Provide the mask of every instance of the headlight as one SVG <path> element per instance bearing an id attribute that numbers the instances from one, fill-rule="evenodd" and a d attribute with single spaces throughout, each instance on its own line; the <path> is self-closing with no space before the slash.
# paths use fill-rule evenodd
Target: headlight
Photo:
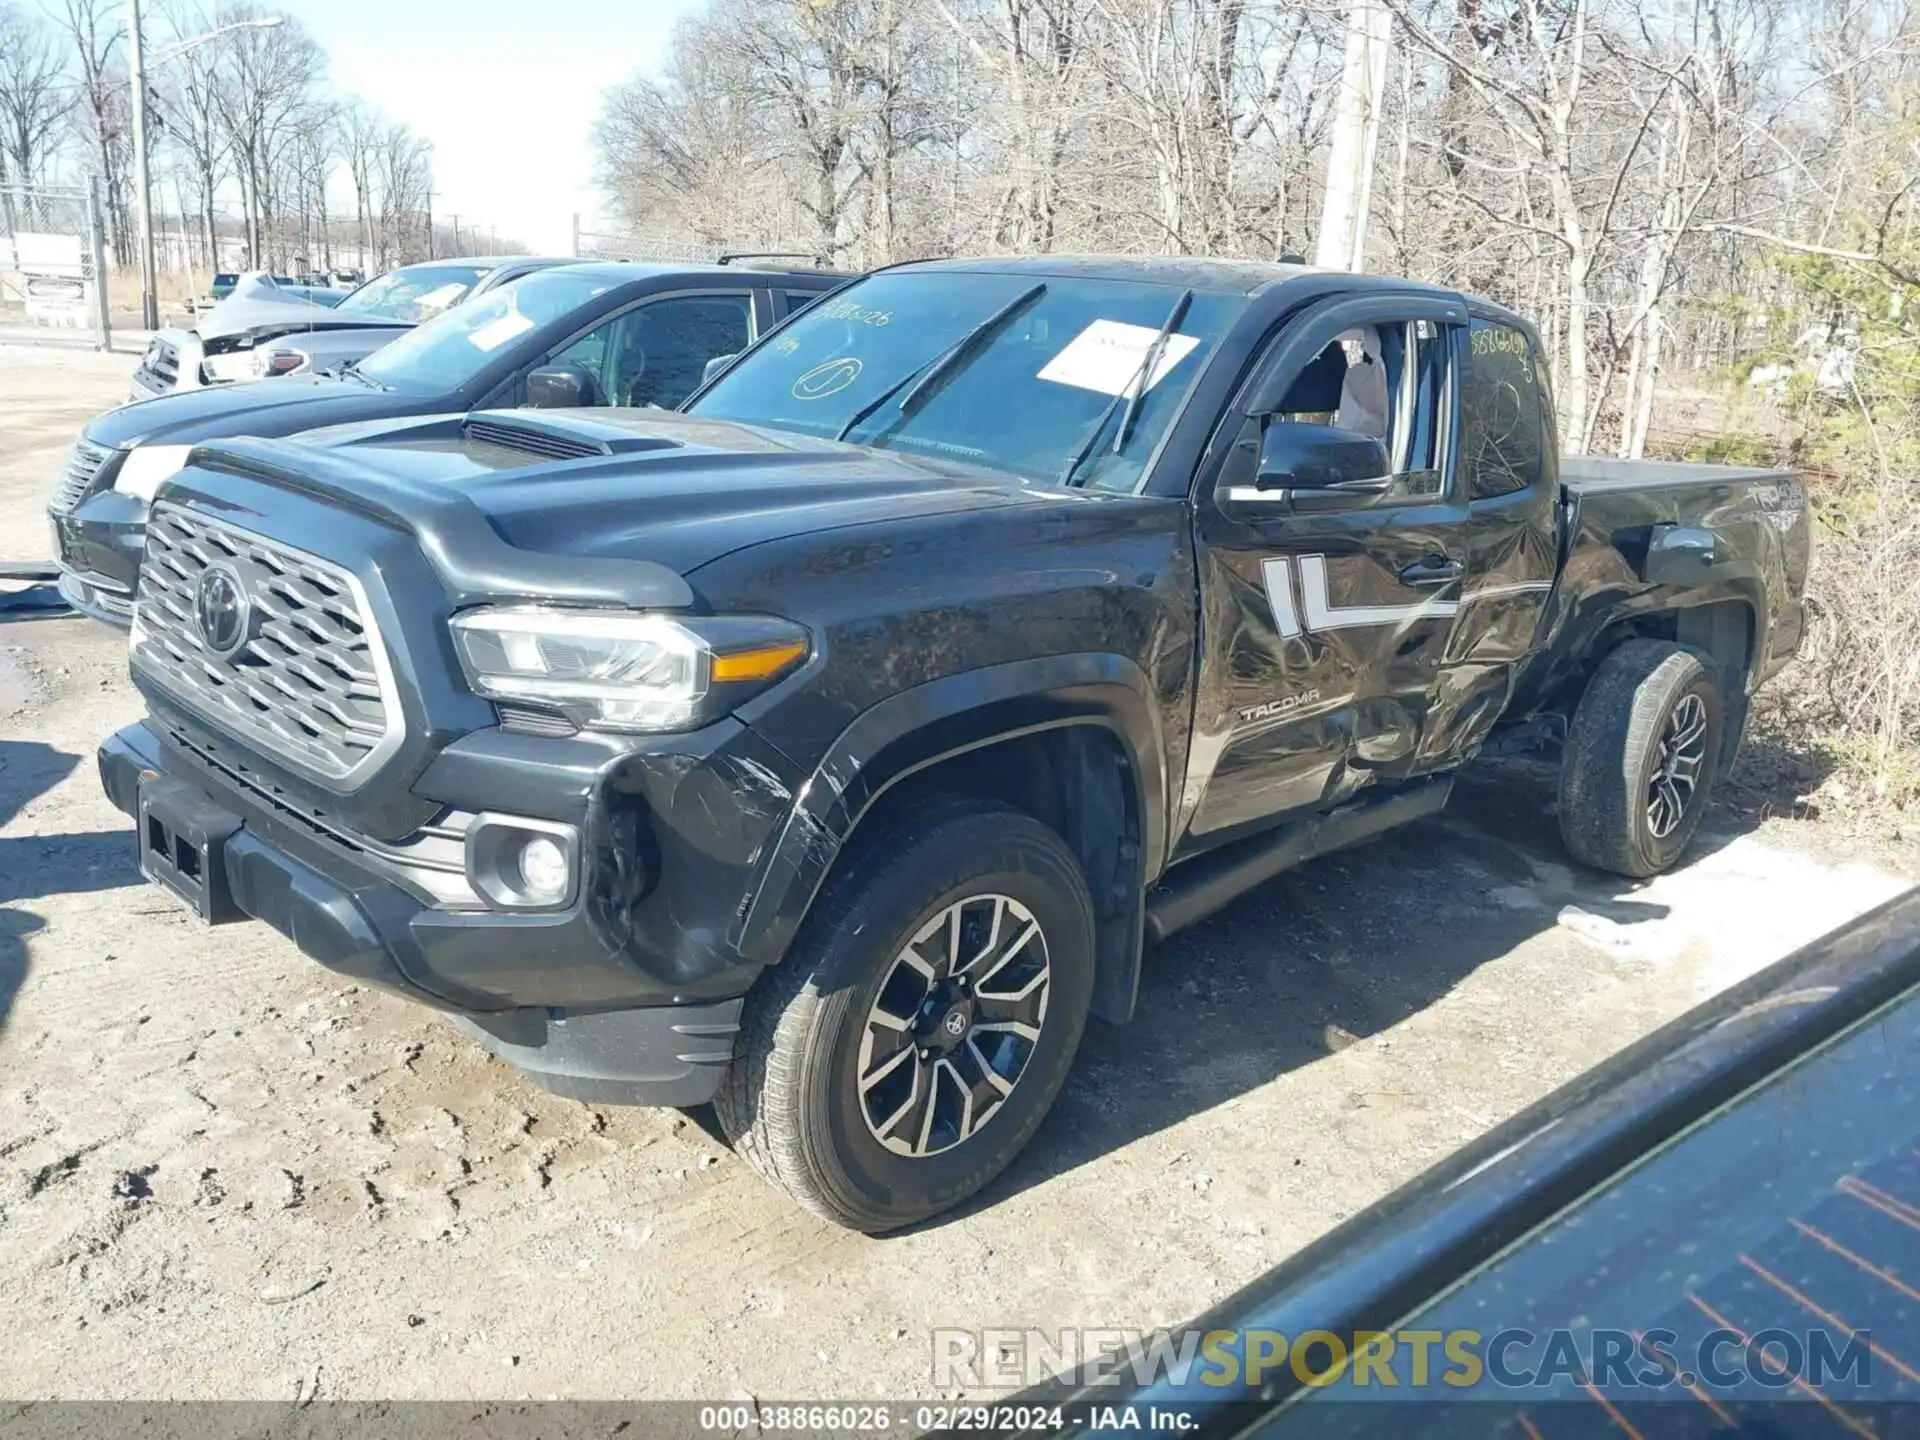
<path id="1" fill-rule="evenodd" d="M 481 608 L 453 617 L 452 635 L 469 682 L 478 695 L 557 708 L 577 725 L 602 730 L 657 732 L 699 727 L 799 665 L 809 651 L 808 633 L 789 622 L 764 616 L 670 617 L 661 614 L 526 606 Z"/>
<path id="2" fill-rule="evenodd" d="M 183 468 L 193 447 L 184 445 L 159 445 L 155 446 L 138 446 L 128 451 L 114 482 L 114 490 L 151 502 L 159 484 Z"/>
<path id="3" fill-rule="evenodd" d="M 308 366 L 310 358 L 307 353 L 288 347 L 264 347 L 255 351 L 253 357 L 253 368 L 258 376 L 266 378 L 297 373 Z"/>

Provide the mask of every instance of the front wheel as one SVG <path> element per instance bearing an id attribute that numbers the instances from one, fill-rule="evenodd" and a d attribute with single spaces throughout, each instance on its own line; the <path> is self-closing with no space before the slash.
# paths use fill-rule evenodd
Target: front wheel
<path id="1" fill-rule="evenodd" d="M 1094 920 L 1086 885 L 1072 852 L 1052 829 L 1001 804 L 957 800 L 921 808 L 865 838 L 827 885 L 794 951 L 749 993 L 737 1055 L 715 1101 L 719 1121 L 738 1152 L 764 1177 L 817 1213 L 855 1229 L 884 1232 L 938 1214 L 985 1186 L 1022 1149 L 1059 1094 L 1084 1029 L 1093 980 Z"/>
<path id="2" fill-rule="evenodd" d="M 1564 842 L 1572 856 L 1594 867 L 1633 878 L 1647 878 L 1672 866 L 1689 843 L 1704 813 L 1721 754 L 1724 704 L 1715 674 L 1695 652 L 1669 642 L 1635 638 L 1616 647 L 1597 667 L 1576 709 L 1562 762 L 1559 823 Z"/>

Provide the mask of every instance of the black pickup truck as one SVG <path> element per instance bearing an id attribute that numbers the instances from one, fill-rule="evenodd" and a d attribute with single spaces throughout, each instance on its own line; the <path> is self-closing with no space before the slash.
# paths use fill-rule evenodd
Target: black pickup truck
<path id="1" fill-rule="evenodd" d="M 322 964 L 451 1013 L 482 1043 L 555 1090 L 587 1099 L 714 1106 L 741 1153 L 770 1180 L 837 1222 L 877 1232 L 931 1216 L 981 1188 L 1027 1143 L 1063 1084 L 1088 1017 L 1129 1018 L 1145 946 L 1291 864 L 1439 810 L 1462 763 L 1497 743 L 1562 747 L 1561 829 L 1579 860 L 1642 877 L 1677 859 L 1743 732 L 1749 697 L 1798 647 L 1809 546 L 1805 491 L 1790 473 L 1560 460 L 1535 330 L 1497 305 L 1404 281 L 1231 261 L 1046 259 L 914 264 L 874 274 L 800 313 L 731 363 L 678 413 L 543 411 L 400 419 L 323 438 L 203 443 L 157 490 L 138 593 L 130 665 L 151 713 L 101 748 L 104 787 L 135 823 L 143 870 L 210 922 L 262 918 Z"/>

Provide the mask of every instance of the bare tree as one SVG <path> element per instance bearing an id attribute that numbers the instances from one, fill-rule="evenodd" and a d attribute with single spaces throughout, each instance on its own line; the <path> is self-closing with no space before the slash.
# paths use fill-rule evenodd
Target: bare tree
<path id="1" fill-rule="evenodd" d="M 276 214 L 276 163 L 295 139 L 301 119 L 324 72 L 324 55 L 302 26 L 290 18 L 270 29 L 240 28 L 223 38 L 216 80 L 217 100 L 247 217 L 249 265 L 263 264 Z M 249 3 L 224 7 L 216 17 L 221 25 L 258 17 L 265 13 Z"/>
<path id="2" fill-rule="evenodd" d="M 335 125 L 339 152 L 345 160 L 355 196 L 356 242 L 363 266 L 370 265 L 375 251 L 373 228 L 376 219 L 373 201 L 377 156 L 382 125 L 378 112 L 362 100 L 354 99 L 337 111 Z"/>
<path id="3" fill-rule="evenodd" d="M 117 62 L 124 34 L 121 24 L 122 7 L 117 0 L 63 0 L 62 20 L 76 52 L 80 76 L 83 125 L 96 169 L 104 184 L 108 240 L 116 257 L 123 262 L 132 254 L 133 228 L 127 178 L 131 163 L 131 136 L 126 79 Z"/>
<path id="4" fill-rule="evenodd" d="M 11 175 L 17 185 L 32 186 L 41 180 L 56 137 L 72 106 L 72 95 L 65 84 L 64 68 L 53 32 L 37 17 L 15 4 L 0 4 L 0 185 Z M 6 213 L 10 228 L 14 227 L 13 202 L 9 195 Z M 31 195 L 26 202 L 27 218 L 32 219 Z"/>
<path id="5" fill-rule="evenodd" d="M 430 144 L 402 122 L 388 121 L 381 129 L 375 155 L 375 175 L 379 193 L 378 264 L 383 266 L 425 256 L 426 220 L 432 181 Z"/>
<path id="6" fill-rule="evenodd" d="M 193 195 L 208 269 L 219 269 L 217 193 L 230 170 L 230 149 L 220 104 L 221 64 L 220 48 L 226 37 L 187 50 L 167 69 L 167 137 L 175 151 L 180 192 Z M 183 7 L 171 12 L 171 24 L 176 37 L 186 38 L 205 33 L 214 27 L 214 19 L 201 9 Z"/>

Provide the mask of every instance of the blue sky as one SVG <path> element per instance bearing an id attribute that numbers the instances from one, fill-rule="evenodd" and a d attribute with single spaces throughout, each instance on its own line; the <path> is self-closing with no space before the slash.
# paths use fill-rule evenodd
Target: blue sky
<path id="1" fill-rule="evenodd" d="M 641 71 L 655 71 L 663 59 L 673 24 L 705 0 L 311 0 L 265 0 L 270 7 L 300 20 L 328 52 L 334 84 L 361 95 L 431 139 L 435 149 L 436 216 L 460 214 L 463 233 L 470 222 L 516 235 L 538 251 L 565 251 L 574 211 L 590 217 L 599 209 L 589 137 L 602 90 Z"/>

